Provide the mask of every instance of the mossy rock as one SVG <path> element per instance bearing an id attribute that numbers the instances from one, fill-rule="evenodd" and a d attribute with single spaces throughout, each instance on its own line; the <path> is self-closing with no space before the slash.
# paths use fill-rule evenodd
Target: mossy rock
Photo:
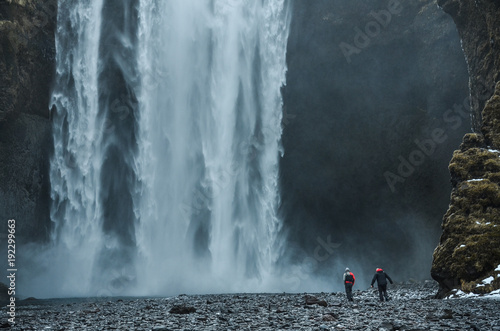
<path id="1" fill-rule="evenodd" d="M 489 273 L 486 277 L 482 277 L 477 280 L 469 282 L 463 281 L 461 285 L 462 290 L 466 292 L 478 294 L 485 294 L 500 289 L 500 271 L 494 271 Z"/>
<path id="2" fill-rule="evenodd" d="M 460 149 L 462 152 L 467 150 L 471 148 L 484 148 L 486 147 L 484 139 L 484 137 L 482 134 L 474 133 L 468 133 L 464 135 L 463 140 L 460 146 Z"/>
<path id="3" fill-rule="evenodd" d="M 483 222 L 467 220 L 468 225 L 462 228 L 457 226 L 460 230 L 448 236 L 436 249 L 434 253 L 434 259 L 431 273 L 435 279 L 439 281 L 441 285 L 449 290 L 458 285 L 473 282 L 477 283 L 478 279 L 482 279 L 490 274 L 500 263 L 500 225 L 487 222 Z M 467 291 L 468 289 L 462 287 L 462 290 Z M 491 286 L 496 287 L 495 283 Z M 482 290 L 486 290 L 490 287 L 488 287 Z"/>
<path id="4" fill-rule="evenodd" d="M 500 150 L 500 61 L 498 43 L 500 36 L 498 27 L 500 7 L 496 1 L 479 2 L 475 1 L 438 0 L 437 4 L 453 17 L 461 36 L 463 49 L 468 61 L 470 80 L 472 126 L 477 133 L 465 135 L 459 151 L 455 151 L 449 167 L 453 188 L 450 206 L 443 220 L 443 233 L 438 246 L 434 252 L 431 274 L 440 284 L 440 297 L 454 288 L 459 288 L 466 292 L 487 293 L 500 287 L 500 273 L 494 270 L 500 263 L 500 211 L 499 200 L 500 170 L 500 153 L 495 151 Z"/>
<path id="5" fill-rule="evenodd" d="M 484 293 L 500 288 L 500 281 L 496 278 L 489 284 L 482 283 L 485 278 L 491 276 L 495 269 L 500 263 L 500 153 L 497 149 L 500 145 L 500 97 L 497 92 L 490 100 L 485 108 L 482 134 L 466 134 L 459 150 L 455 151 L 449 166 L 453 187 L 449 209 L 443 219 L 443 232 L 438 246 L 434 252 L 431 274 L 441 285 L 441 295 L 455 288 L 460 288 L 465 292 Z"/>
<path id="6" fill-rule="evenodd" d="M 487 179 L 494 182 L 500 183 L 500 152 L 489 149 L 473 147 L 464 151 L 460 150 L 455 151 L 449 166 L 450 172 L 454 186 L 461 182 L 470 180 Z"/>
<path id="7" fill-rule="evenodd" d="M 434 252 L 434 259 L 431 274 L 440 284 L 442 289 L 448 291 L 458 286 L 464 291 L 477 287 L 477 291 L 486 291 L 495 287 L 496 282 L 488 286 L 478 286 L 478 282 L 494 270 L 500 263 L 500 185 L 484 177 L 477 180 L 462 181 L 457 184 L 452 193 L 450 206 L 443 220 L 443 231 L 439 245 Z M 472 148 L 463 154 L 470 153 L 477 156 L 476 161 L 481 160 L 480 168 L 485 168 L 489 160 L 496 163 L 496 159 L 489 157 L 492 152 L 477 148 Z"/>
<path id="8" fill-rule="evenodd" d="M 472 214 L 480 218 L 484 214 L 488 211 L 497 215 L 496 209 L 500 207 L 500 186 L 496 183 L 493 182 L 488 179 L 482 179 L 477 181 L 471 181 L 463 182 L 452 192 L 451 199 L 451 205 L 450 209 L 452 209 L 454 214 L 458 213 L 462 215 L 467 216 Z M 446 215 L 450 216 L 452 214 L 448 211 Z"/>
<path id="9" fill-rule="evenodd" d="M 460 245 L 456 246 L 451 255 L 451 262 L 449 267 L 452 274 L 462 281 L 473 281 L 485 275 L 492 270 L 499 264 L 492 261 L 500 261 L 500 228 L 496 227 L 497 230 L 491 229 L 483 229 L 483 233 L 479 233 L 472 235 L 468 235 L 460 241 Z"/>
<path id="10" fill-rule="evenodd" d="M 482 114 L 483 120 L 483 124 L 481 130 L 485 138 L 486 144 L 494 148 L 500 148 L 500 82 L 498 82 L 495 87 L 495 92 L 493 96 L 489 99 L 484 108 Z"/>

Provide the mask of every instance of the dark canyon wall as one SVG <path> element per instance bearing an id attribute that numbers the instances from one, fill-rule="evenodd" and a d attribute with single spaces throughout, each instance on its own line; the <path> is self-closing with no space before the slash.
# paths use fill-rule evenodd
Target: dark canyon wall
<path id="1" fill-rule="evenodd" d="M 7 219 L 16 218 L 17 236 L 40 240 L 46 237 L 49 224 L 49 184 L 48 171 L 51 140 L 51 129 L 48 107 L 55 60 L 54 32 L 57 8 L 56 0 L 43 1 L 27 0 L 0 1 L 0 182 L 0 220 L 6 224 Z"/>
<path id="2" fill-rule="evenodd" d="M 376 267 L 384 267 L 399 280 L 411 278 L 429 278 L 433 251 L 439 239 L 441 219 L 449 203 L 451 188 L 447 166 L 464 133 L 470 130 L 470 118 L 468 106 L 468 73 L 458 34 L 452 19 L 439 8 L 434 1 L 363 1 L 359 0 L 325 1 L 295 0 L 289 41 L 287 85 L 284 89 L 285 104 L 283 142 L 285 153 L 281 161 L 281 176 L 282 212 L 289 241 L 288 251 L 293 262 L 308 264 L 307 271 L 313 270 L 333 280 L 347 265 L 359 276 L 361 286 L 367 285 Z"/>
<path id="3" fill-rule="evenodd" d="M 431 275 L 441 284 L 440 296 L 455 288 L 480 293 L 488 292 L 500 288 L 500 272 L 497 268 L 500 264 L 500 121 L 500 2 L 491 0 L 476 1 L 468 0 L 439 0 L 441 7 L 453 17 L 461 37 L 470 72 L 471 103 L 474 116 L 474 133 L 466 134 L 459 150 L 455 151 L 449 166 L 453 187 L 450 206 L 443 220 L 443 231 L 439 246 L 435 249 Z M 491 276 L 492 281 L 482 281 Z"/>

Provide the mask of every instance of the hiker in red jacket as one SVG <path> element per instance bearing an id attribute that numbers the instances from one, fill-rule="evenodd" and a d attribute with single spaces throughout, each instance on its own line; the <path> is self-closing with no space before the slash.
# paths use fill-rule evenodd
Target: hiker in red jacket
<path id="1" fill-rule="evenodd" d="M 349 301 L 353 301 L 352 292 L 352 288 L 355 282 L 355 277 L 353 273 L 352 273 L 348 267 L 347 269 L 346 267 L 345 272 L 343 275 L 343 279 L 345 287 L 347 298 Z"/>
<path id="2" fill-rule="evenodd" d="M 371 286 L 373 289 L 373 285 L 377 280 L 378 289 L 379 293 L 380 301 L 384 301 L 384 296 L 386 301 L 390 299 L 389 298 L 387 294 L 387 281 L 388 279 L 392 285 L 393 283 L 392 279 L 380 268 L 377 268 L 374 276 L 371 282 Z"/>

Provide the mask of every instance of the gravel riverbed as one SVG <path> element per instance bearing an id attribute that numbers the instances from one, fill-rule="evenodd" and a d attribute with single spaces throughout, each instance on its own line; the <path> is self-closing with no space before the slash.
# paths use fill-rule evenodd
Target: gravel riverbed
<path id="1" fill-rule="evenodd" d="M 167 298 L 103 298 L 28 300 L 20 301 L 16 309 L 15 325 L 10 326 L 6 323 L 0 326 L 14 330 L 500 330 L 500 300 L 479 298 L 470 298 L 438 300 L 432 298 L 437 289 L 435 284 L 431 281 L 423 283 L 390 286 L 388 290 L 391 300 L 387 302 L 379 302 L 377 290 L 371 289 L 354 292 L 354 302 L 347 302 L 344 293 L 254 294 L 183 295 Z M 7 321 L 5 308 L 3 314 Z"/>

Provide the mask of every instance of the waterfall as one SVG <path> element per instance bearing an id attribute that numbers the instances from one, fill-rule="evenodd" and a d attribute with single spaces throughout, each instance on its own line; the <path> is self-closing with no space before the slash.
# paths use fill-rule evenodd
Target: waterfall
<path id="1" fill-rule="evenodd" d="M 289 21 L 289 4 L 283 0 L 255 1 L 218 0 L 208 1 L 100 0 L 72 1 L 60 0 L 56 38 L 57 76 L 52 97 L 54 132 L 54 155 L 51 162 L 52 208 L 51 215 L 54 227 L 51 245 L 45 252 L 51 265 L 48 269 L 58 282 L 49 290 L 52 295 L 102 295 L 228 292 L 272 290 L 273 267 L 281 253 L 278 180 L 282 101 L 280 91 L 285 82 L 286 63 L 285 58 Z"/>

